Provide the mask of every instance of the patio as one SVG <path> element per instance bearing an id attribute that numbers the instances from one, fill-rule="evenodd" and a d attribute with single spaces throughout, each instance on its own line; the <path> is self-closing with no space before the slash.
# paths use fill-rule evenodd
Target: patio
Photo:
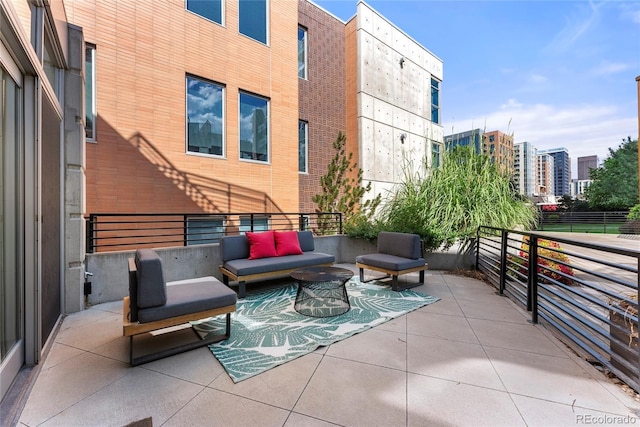
<path id="1" fill-rule="evenodd" d="M 19 425 L 122 426 L 151 417 L 152 426 L 301 426 L 357 425 L 368 426 L 468 425 L 543 426 L 586 424 L 631 425 L 640 419 L 640 403 L 587 362 L 577 357 L 542 326 L 528 323 L 529 315 L 482 281 L 441 271 L 426 271 L 426 285 L 412 289 L 438 297 L 442 300 L 358 335 L 319 350 L 235 385 L 207 347 L 133 368 L 128 365 L 128 340 L 122 336 L 122 301 L 101 304 L 65 318 L 38 375 L 19 420 Z M 337 265 L 357 271 L 352 263 Z M 404 280 L 416 280 L 417 272 Z"/>

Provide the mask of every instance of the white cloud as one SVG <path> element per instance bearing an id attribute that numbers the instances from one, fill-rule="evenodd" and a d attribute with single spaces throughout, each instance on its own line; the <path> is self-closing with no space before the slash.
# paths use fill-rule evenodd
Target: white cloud
<path id="1" fill-rule="evenodd" d="M 500 106 L 499 110 L 490 113 L 483 118 L 470 118 L 456 121 L 454 132 L 461 132 L 480 127 L 477 123 L 483 123 L 486 131 L 498 130 L 514 134 L 514 142 L 528 141 L 538 149 L 548 149 L 566 146 L 572 159 L 572 163 L 576 163 L 577 157 L 596 155 L 602 160 L 606 158 L 609 148 L 617 149 L 623 139 L 630 135 L 632 139 L 637 138 L 638 127 L 637 118 L 626 111 L 621 112 L 618 107 L 610 105 L 579 105 L 560 107 L 543 104 L 526 105 L 510 98 L 506 103 Z M 452 123 L 444 123 L 444 129 L 452 129 Z"/>
<path id="2" fill-rule="evenodd" d="M 547 82 L 547 77 L 539 74 L 532 74 L 529 78 L 530 82 L 534 84 L 541 84 Z"/>
<path id="3" fill-rule="evenodd" d="M 608 75 L 618 73 L 626 70 L 632 67 L 628 64 L 622 63 L 608 62 L 604 62 L 594 69 L 593 73 L 597 75 Z"/>
<path id="4" fill-rule="evenodd" d="M 589 9 L 585 9 L 581 3 L 576 3 L 579 8 L 576 12 L 582 16 L 574 16 L 566 19 L 565 25 L 553 38 L 547 47 L 551 51 L 558 54 L 565 52 L 569 49 L 596 24 L 599 18 L 599 8 L 601 4 L 589 2 Z"/>

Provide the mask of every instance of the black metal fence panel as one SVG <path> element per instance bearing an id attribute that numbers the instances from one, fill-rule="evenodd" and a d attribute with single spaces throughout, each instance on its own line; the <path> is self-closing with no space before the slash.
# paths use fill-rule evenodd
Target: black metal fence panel
<path id="1" fill-rule="evenodd" d="M 620 226 L 627 222 L 628 211 L 598 212 L 583 212 L 561 211 L 553 212 L 540 212 L 538 225 L 537 229 L 541 231 L 556 231 L 579 232 L 610 233 L 620 233 Z"/>
<path id="2" fill-rule="evenodd" d="M 224 235 L 235 235 L 247 232 L 254 232 L 270 230 L 290 230 L 311 231 L 317 235 L 342 234 L 342 213 L 333 213 L 315 212 L 311 213 L 156 213 L 96 213 L 88 215 L 86 223 L 86 253 L 125 250 L 136 248 L 149 248 L 206 244 L 217 243 Z"/>
<path id="3" fill-rule="evenodd" d="M 638 314 L 640 251 L 594 244 L 522 231 L 498 229 L 491 227 L 479 227 L 476 250 L 476 266 L 499 291 L 529 311 L 533 323 L 542 322 L 556 332 L 565 343 L 592 363 L 600 365 L 640 393 L 640 348 L 638 344 Z"/>

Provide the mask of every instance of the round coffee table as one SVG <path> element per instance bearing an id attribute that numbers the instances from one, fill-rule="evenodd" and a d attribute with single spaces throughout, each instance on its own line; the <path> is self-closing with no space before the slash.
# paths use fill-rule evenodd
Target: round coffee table
<path id="1" fill-rule="evenodd" d="M 316 317 L 330 317 L 343 314 L 350 310 L 350 304 L 345 285 L 345 283 L 353 276 L 353 272 L 347 269 L 335 267 L 318 266 L 320 267 L 309 267 L 296 270 L 291 273 L 291 277 L 297 281 L 298 287 L 294 308 L 299 313 L 307 316 Z"/>

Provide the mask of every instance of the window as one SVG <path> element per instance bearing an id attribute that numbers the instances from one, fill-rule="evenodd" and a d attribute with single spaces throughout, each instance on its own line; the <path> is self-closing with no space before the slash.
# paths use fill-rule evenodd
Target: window
<path id="1" fill-rule="evenodd" d="M 186 0 L 186 9 L 196 14 L 209 20 L 222 25 L 222 18 L 223 14 L 222 9 L 223 2 L 220 0 Z"/>
<path id="2" fill-rule="evenodd" d="M 86 140 L 91 141 L 96 141 L 96 121 L 95 70 L 95 55 L 96 49 L 94 45 L 86 44 L 85 49 L 85 132 Z"/>
<path id="3" fill-rule="evenodd" d="M 187 245 L 192 245 L 216 243 L 219 242 L 220 238 L 224 236 L 225 231 L 223 218 L 217 218 L 213 219 L 207 218 L 187 218 L 187 229 L 186 231 Z"/>
<path id="4" fill-rule="evenodd" d="M 440 166 L 441 162 L 441 156 L 442 148 L 441 144 L 434 142 L 431 143 L 432 147 L 432 160 L 431 164 L 432 168 L 436 168 Z"/>
<path id="5" fill-rule="evenodd" d="M 307 31 L 304 27 L 299 27 L 298 30 L 298 76 L 303 79 L 307 79 Z"/>
<path id="6" fill-rule="evenodd" d="M 223 143 L 224 139 L 223 128 L 224 119 L 223 112 L 224 87 L 220 85 L 187 75 L 186 81 L 187 89 L 187 152 L 202 153 L 220 156 L 224 155 Z"/>
<path id="7" fill-rule="evenodd" d="M 269 231 L 269 217 L 251 217 L 241 217 L 240 220 L 239 233 L 243 234 L 247 232 L 254 232 Z"/>
<path id="8" fill-rule="evenodd" d="M 439 106 L 439 88 L 440 82 L 437 80 L 432 78 L 431 81 L 431 122 L 438 124 L 440 123 Z"/>
<path id="9" fill-rule="evenodd" d="M 308 172 L 307 165 L 308 141 L 308 123 L 304 121 L 299 121 L 299 153 L 298 157 L 299 161 L 299 171 L 304 173 Z"/>
<path id="10" fill-rule="evenodd" d="M 267 0 L 239 0 L 239 29 L 240 33 L 252 38 L 265 44 L 267 44 Z"/>
<path id="11" fill-rule="evenodd" d="M 268 119 L 268 100 L 264 98 L 240 92 L 240 116 L 239 120 L 240 130 L 240 158 L 265 162 L 269 162 Z"/>

